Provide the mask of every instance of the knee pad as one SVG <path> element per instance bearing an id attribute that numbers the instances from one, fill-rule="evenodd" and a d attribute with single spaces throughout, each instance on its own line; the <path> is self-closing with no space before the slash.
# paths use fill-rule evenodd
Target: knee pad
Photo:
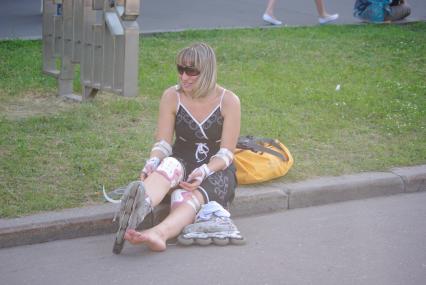
<path id="1" fill-rule="evenodd" d="M 165 178 L 170 182 L 171 186 L 171 188 L 176 186 L 183 180 L 184 174 L 184 169 L 182 165 L 176 158 L 170 157 L 165 157 L 167 158 L 163 159 L 159 166 L 157 167 L 156 172 L 163 176 Z"/>
<path id="2" fill-rule="evenodd" d="M 194 210 L 197 213 L 201 206 L 197 198 L 192 192 L 181 189 L 176 189 L 178 190 L 173 191 L 171 195 L 171 208 L 172 210 L 178 206 L 184 203 L 186 203 L 190 205 Z"/>

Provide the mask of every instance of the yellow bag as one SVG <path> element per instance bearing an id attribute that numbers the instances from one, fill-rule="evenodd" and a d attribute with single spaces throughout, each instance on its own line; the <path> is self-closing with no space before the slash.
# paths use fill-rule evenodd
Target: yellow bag
<path id="1" fill-rule="evenodd" d="M 238 139 L 237 147 L 234 158 L 234 163 L 237 169 L 236 173 L 238 184 L 252 184 L 266 181 L 283 176 L 287 173 L 293 164 L 294 161 L 292 156 L 286 146 L 277 140 L 272 139 L 258 138 L 251 136 L 243 136 Z"/>

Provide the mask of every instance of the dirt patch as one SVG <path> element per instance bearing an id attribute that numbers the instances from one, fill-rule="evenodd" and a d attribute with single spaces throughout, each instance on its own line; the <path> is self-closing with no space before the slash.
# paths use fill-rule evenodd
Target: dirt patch
<path id="1" fill-rule="evenodd" d="M 1 102 L 0 107 L 0 114 L 10 120 L 18 120 L 36 116 L 48 116 L 56 114 L 60 112 L 69 110 L 81 103 L 74 102 L 57 96 L 53 94 L 48 94 L 28 93 L 18 98 L 8 98 Z"/>

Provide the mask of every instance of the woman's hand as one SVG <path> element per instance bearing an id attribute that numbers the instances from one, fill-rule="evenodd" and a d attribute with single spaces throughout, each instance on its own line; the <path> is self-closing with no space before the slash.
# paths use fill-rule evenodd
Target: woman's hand
<path id="1" fill-rule="evenodd" d="M 202 181 L 197 180 L 193 180 L 189 182 L 187 181 L 183 181 L 179 184 L 184 190 L 191 191 L 191 192 L 197 190 L 197 189 L 201 184 Z"/>
<path id="2" fill-rule="evenodd" d="M 147 177 L 153 172 L 154 172 L 160 163 L 160 158 L 156 157 L 151 157 L 146 163 L 140 174 L 140 180 L 143 181 L 144 181 L 146 177 Z"/>
<path id="3" fill-rule="evenodd" d="M 143 181 L 147 178 L 148 175 L 145 173 L 141 171 L 140 176 L 140 180 Z"/>
<path id="4" fill-rule="evenodd" d="M 186 180 L 181 182 L 180 185 L 183 189 L 189 191 L 193 191 L 197 189 L 206 178 L 210 175 L 214 173 L 214 171 L 211 171 L 206 164 L 204 164 L 199 167 L 193 170 Z"/>

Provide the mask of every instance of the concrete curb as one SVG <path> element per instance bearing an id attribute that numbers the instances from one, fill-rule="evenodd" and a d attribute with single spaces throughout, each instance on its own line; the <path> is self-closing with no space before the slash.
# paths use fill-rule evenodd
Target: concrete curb
<path id="1" fill-rule="evenodd" d="M 389 195 L 426 191 L 426 165 L 409 167 L 394 168 L 387 172 L 373 172 L 335 177 L 325 177 L 294 183 L 270 183 L 251 186 L 242 186 L 238 187 L 235 200 L 231 207 L 231 211 L 234 217 L 245 216 L 268 213 L 276 211 L 300 208 Z M 4 248 L 51 241 L 111 233 L 115 232 L 117 225 L 111 222 L 115 212 L 115 205 L 109 204 L 105 204 L 83 208 L 69 209 L 58 212 L 52 212 L 11 219 L 0 219 L 0 248 Z M 155 220 L 151 221 L 150 217 L 146 218 L 142 227 L 146 227 L 152 223 L 157 223 L 168 213 L 168 206 L 163 204 L 155 209 Z"/>
<path id="2" fill-rule="evenodd" d="M 339 202 L 396 194 L 404 192 L 404 185 L 400 177 L 391 173 L 379 172 L 366 173 L 351 175 L 346 175 L 339 177 L 328 177 L 287 185 L 286 187 L 290 197 L 289 204 L 289 209 L 301 208 Z"/>

